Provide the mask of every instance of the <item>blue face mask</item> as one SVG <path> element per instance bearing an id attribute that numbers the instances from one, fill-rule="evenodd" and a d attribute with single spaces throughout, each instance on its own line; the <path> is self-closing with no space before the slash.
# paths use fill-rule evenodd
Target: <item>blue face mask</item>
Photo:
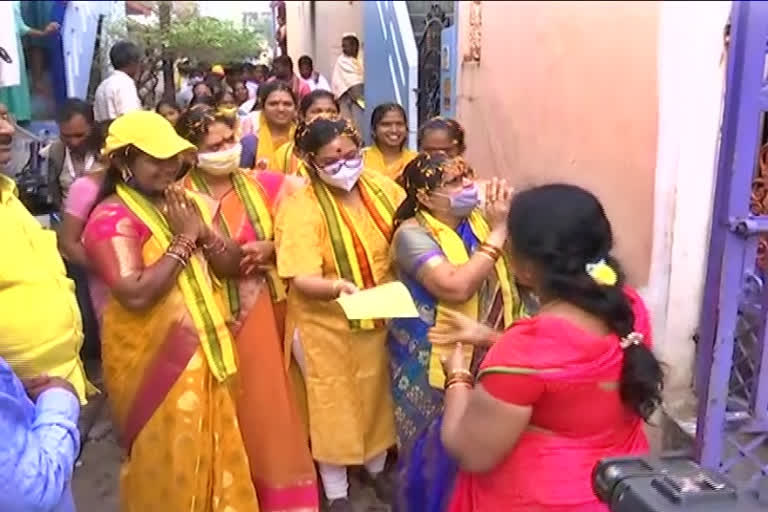
<path id="1" fill-rule="evenodd" d="M 480 204 L 478 187 L 473 183 L 471 186 L 462 188 L 459 192 L 453 195 L 439 194 L 433 194 L 448 198 L 450 202 L 450 214 L 458 218 L 465 218 L 469 216 L 474 209 Z"/>

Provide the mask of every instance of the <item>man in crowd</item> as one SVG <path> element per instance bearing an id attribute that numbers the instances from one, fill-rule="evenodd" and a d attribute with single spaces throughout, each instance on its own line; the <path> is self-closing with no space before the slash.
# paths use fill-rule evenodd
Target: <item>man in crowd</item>
<path id="1" fill-rule="evenodd" d="M 292 85 L 292 88 L 299 102 L 305 96 L 311 92 L 309 85 L 297 76 L 294 72 L 294 67 L 292 59 L 285 54 L 275 58 L 273 62 L 273 68 L 274 76 L 268 81 L 279 80 L 284 81 Z"/>
<path id="2" fill-rule="evenodd" d="M 356 35 L 350 33 L 343 36 L 342 41 L 342 53 L 338 58 L 332 74 L 332 86 L 333 92 L 340 104 L 341 115 L 353 121 L 360 130 L 364 123 L 364 72 L 363 61 L 359 57 L 360 43 Z"/>
<path id="3" fill-rule="evenodd" d="M 95 92 L 94 109 L 95 121 L 100 124 L 104 133 L 109 123 L 124 113 L 135 110 L 140 110 L 142 106 L 137 90 L 135 81 L 138 77 L 140 72 L 141 52 L 138 46 L 128 41 L 119 41 L 110 50 L 109 56 L 114 72 L 99 85 Z"/>
<path id="4" fill-rule="evenodd" d="M 319 89 L 328 91 L 332 90 L 326 78 L 313 68 L 313 62 L 310 56 L 305 55 L 300 57 L 298 61 L 299 73 L 300 77 L 307 83 L 312 91 Z"/>
<path id="5" fill-rule="evenodd" d="M 14 181 L 0 173 L 0 236 L 11 250 L 0 252 L 0 264 L 4 270 L 0 280 L 0 304 L 3 314 L 0 318 L 0 448 L 0 509 L 4 512 L 75 512 L 70 483 L 80 444 L 77 422 L 79 411 L 78 395 L 71 382 L 62 378 L 43 375 L 28 376 L 23 382 L 17 376 L 17 367 L 28 369 L 31 365 L 15 349 L 22 345 L 35 346 L 51 346 L 49 335 L 56 332 L 59 338 L 53 343 L 76 355 L 82 336 L 78 311 L 71 285 L 64 275 L 63 267 L 54 243 L 46 244 L 47 234 L 16 197 Z M 0 171 L 9 163 L 14 128 L 5 105 L 0 104 Z M 74 381 L 84 383 L 84 374 L 80 374 Z M 74 372 L 83 371 L 77 360 Z"/>

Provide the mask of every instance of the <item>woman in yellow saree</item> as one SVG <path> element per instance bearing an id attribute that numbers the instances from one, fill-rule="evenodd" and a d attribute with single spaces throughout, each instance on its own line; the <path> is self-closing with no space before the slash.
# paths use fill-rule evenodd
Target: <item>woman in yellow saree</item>
<path id="1" fill-rule="evenodd" d="M 93 211 L 84 232 L 84 246 L 97 272 L 112 292 L 103 312 L 102 342 L 105 386 L 125 457 L 121 472 L 121 511 L 140 512 L 156 509 L 191 512 L 251 512 L 259 509 L 230 389 L 236 370 L 234 344 L 214 290 L 215 276 L 236 275 L 241 257 L 240 247 L 220 237 L 211 229 L 212 203 L 203 196 L 185 192 L 175 181 L 180 168 L 180 153 L 195 147 L 175 134 L 170 124 L 155 112 L 137 111 L 123 115 L 111 124 L 104 151 L 111 157 L 100 202 Z"/>
<path id="2" fill-rule="evenodd" d="M 371 116 L 371 132 L 374 142 L 372 146 L 366 147 L 363 151 L 364 164 L 366 168 L 376 171 L 394 180 L 399 178 L 407 164 L 416 156 L 415 152 L 405 147 L 407 139 L 407 120 L 406 113 L 402 106 L 396 103 L 384 103 L 376 107 Z"/>
<path id="3" fill-rule="evenodd" d="M 211 107 L 199 106 L 182 114 L 176 127 L 178 133 L 198 147 L 197 164 L 182 181 L 186 188 L 209 195 L 220 203 L 215 222 L 221 232 L 241 246 L 243 253 L 240 276 L 223 282 L 235 334 L 239 368 L 238 417 L 261 510 L 268 512 L 307 512 L 319 509 L 315 471 L 304 426 L 295 401 L 291 382 L 284 366 L 283 337 L 285 314 L 285 287 L 275 271 L 272 215 L 281 198 L 304 183 L 298 178 L 265 171 L 257 173 L 240 169 L 240 146 L 236 141 L 232 118 L 215 113 Z"/>
<path id="4" fill-rule="evenodd" d="M 353 510 L 348 495 L 347 465 L 364 465 L 374 478 L 374 488 L 381 499 L 387 500 L 392 491 L 384 471 L 387 451 L 395 442 L 394 420 L 390 390 L 385 323 L 377 321 L 348 321 L 334 300 L 340 295 L 375 286 L 391 280 L 389 253 L 393 214 L 405 193 L 393 181 L 377 173 L 363 171 L 359 135 L 347 119 L 319 116 L 297 129 L 296 142 L 310 173 L 310 184 L 296 192 L 280 209 L 276 221 L 277 269 L 282 277 L 290 280 L 286 337 L 292 343 L 293 353 L 304 374 L 307 392 L 312 453 L 318 465 L 330 512 L 345 512 Z"/>
<path id="5" fill-rule="evenodd" d="M 331 115 L 339 115 L 339 105 L 332 92 L 320 89 L 317 89 L 304 97 L 301 101 L 299 106 L 298 117 L 299 121 L 308 121 L 320 114 Z M 272 160 L 269 165 L 270 170 L 290 175 L 299 175 L 307 178 L 308 174 L 305 165 L 296 149 L 295 141 L 291 140 L 278 148 L 274 155 Z"/>
<path id="6" fill-rule="evenodd" d="M 280 81 L 273 81 L 261 85 L 258 92 L 258 101 L 255 106 L 258 110 L 252 111 L 247 117 L 243 118 L 241 125 L 241 135 L 255 134 L 257 138 L 257 145 L 255 163 L 255 170 L 267 170 L 278 148 L 293 139 L 296 125 L 296 119 L 297 99 L 290 84 Z"/>

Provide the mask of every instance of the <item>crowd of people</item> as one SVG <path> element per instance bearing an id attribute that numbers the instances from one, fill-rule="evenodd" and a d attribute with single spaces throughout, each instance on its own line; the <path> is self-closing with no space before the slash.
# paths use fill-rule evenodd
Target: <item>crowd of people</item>
<path id="1" fill-rule="evenodd" d="M 69 275 L 75 281 L 82 325 L 100 348 L 106 395 L 125 456 L 120 474 L 122 511 L 351 511 L 349 475 L 356 475 L 382 502 L 401 512 L 481 511 L 604 512 L 591 488 L 591 470 L 601 457 L 648 452 L 643 426 L 661 401 L 662 369 L 652 353 L 649 314 L 611 255 L 614 235 L 598 198 L 575 185 L 550 184 L 514 193 L 503 179 L 480 182 L 465 155 L 470 140 L 457 120 L 437 117 L 418 128 L 418 152 L 407 149 L 407 112 L 395 102 L 376 106 L 370 118 L 371 145 L 366 147 L 359 131 L 364 104 L 357 38 L 345 35 L 343 53 L 329 87 L 307 56 L 300 59 L 298 76 L 289 57 L 275 58 L 272 69 L 258 66 L 194 68 L 175 101 L 164 100 L 152 111 L 137 107 L 132 76 L 141 57 L 132 43 L 117 43 L 110 53 L 115 72 L 98 87 L 94 105 L 70 98 L 59 114 L 60 141 L 48 148 L 49 182 L 58 211 L 57 241 L 30 216 L 14 195 L 12 180 L 0 176 L 0 231 L 11 248 L 0 273 L 0 301 L 9 317 L 0 323 L 0 435 L 4 435 L 0 452 L 0 469 L 0 509 L 74 511 L 68 484 L 81 441 L 76 428 L 78 408 L 93 390 L 77 355 L 84 335 Z M 419 313 L 418 318 L 347 318 L 335 299 L 393 281 L 405 284 Z M 0 109 L 0 166 L 6 162 L 14 126 Z M 49 313 L 44 327 L 34 320 L 41 307 Z"/>

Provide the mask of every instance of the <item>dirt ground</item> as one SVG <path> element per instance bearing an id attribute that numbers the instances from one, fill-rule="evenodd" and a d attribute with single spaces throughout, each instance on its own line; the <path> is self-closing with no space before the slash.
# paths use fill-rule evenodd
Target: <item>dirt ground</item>
<path id="1" fill-rule="evenodd" d="M 87 433 L 81 456 L 76 465 L 73 481 L 73 491 L 78 512 L 119 512 L 118 486 L 121 451 L 113 431 L 108 411 L 103 399 L 98 397 L 82 413 L 83 428 Z M 389 508 L 382 505 L 376 500 L 371 489 L 364 489 L 352 478 L 350 494 L 357 512 L 371 511 L 388 512 Z"/>

